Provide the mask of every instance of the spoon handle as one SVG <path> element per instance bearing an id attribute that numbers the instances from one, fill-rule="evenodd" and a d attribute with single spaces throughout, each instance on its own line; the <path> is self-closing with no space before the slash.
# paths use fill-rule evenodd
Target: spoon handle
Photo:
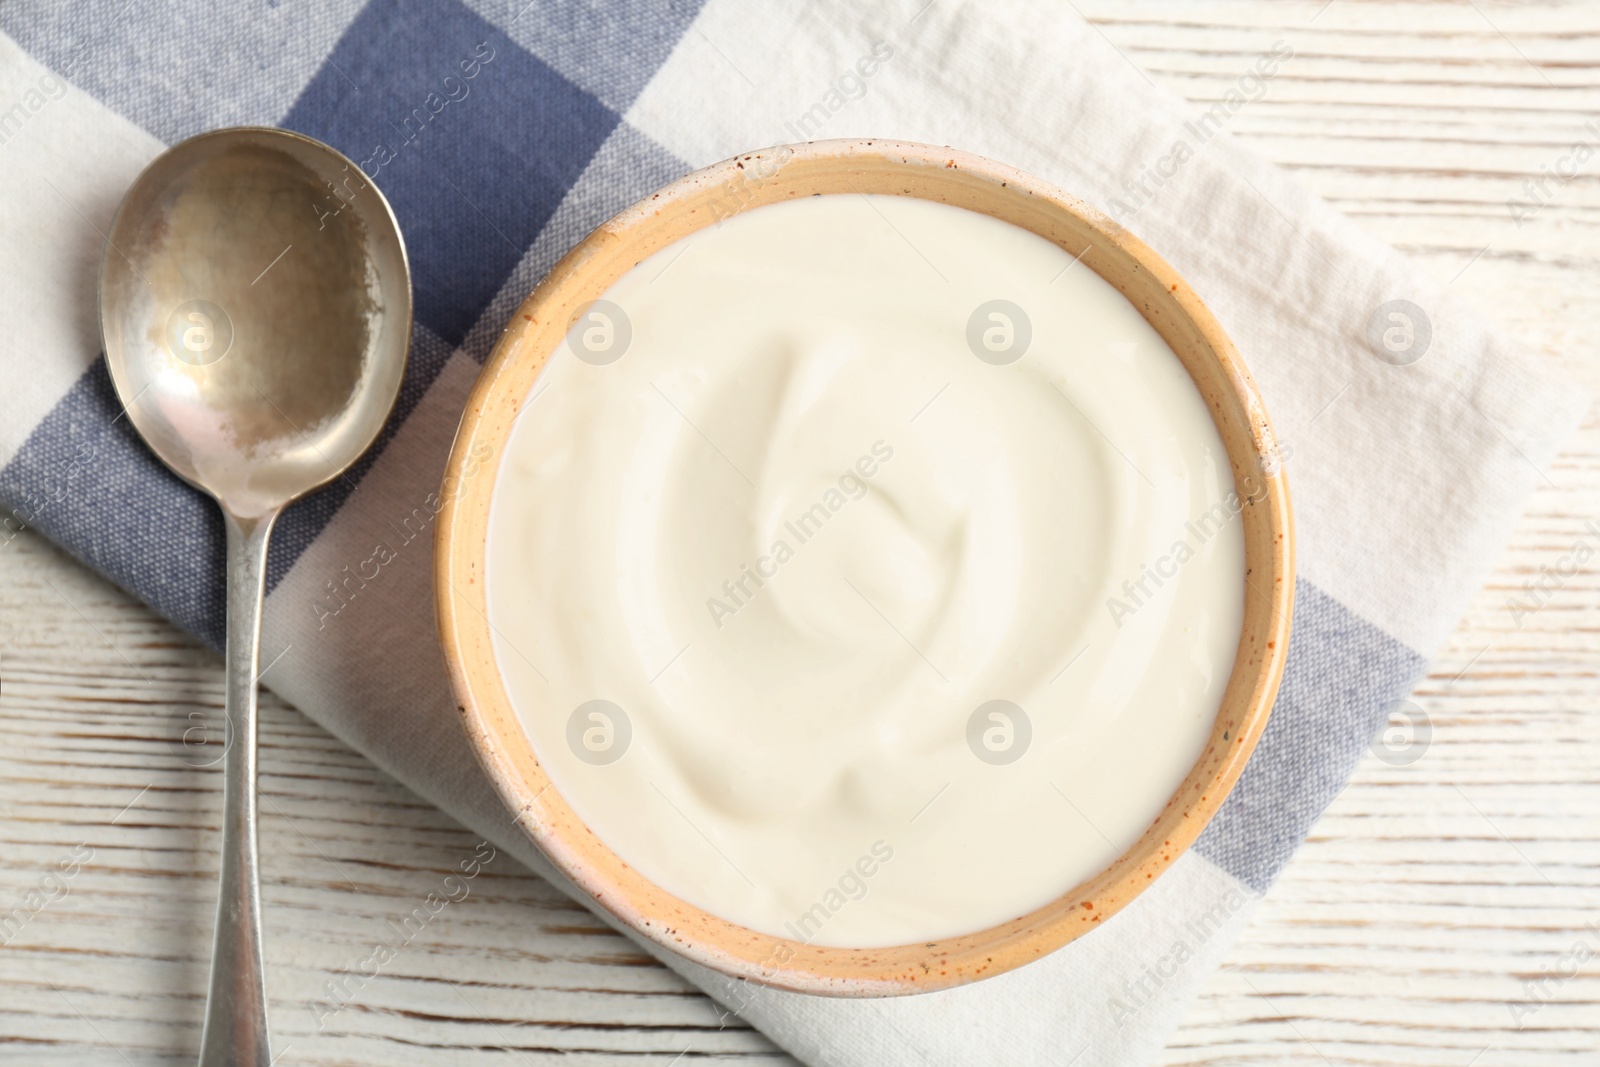
<path id="1" fill-rule="evenodd" d="M 257 811 L 257 669 L 268 543 L 277 512 L 258 518 L 239 518 L 224 511 L 227 545 L 226 734 L 220 887 L 209 988 L 199 1067 L 269 1067 L 271 1062 L 266 1014 L 258 870 Z"/>

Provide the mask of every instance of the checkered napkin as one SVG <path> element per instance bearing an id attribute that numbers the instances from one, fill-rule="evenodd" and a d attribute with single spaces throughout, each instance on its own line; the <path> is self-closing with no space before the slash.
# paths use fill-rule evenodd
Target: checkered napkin
<path id="1" fill-rule="evenodd" d="M 1161 90 L 1068 7 L 1027 0 L 788 4 L 729 0 L 665 7 L 626 0 L 329 0 L 314 4 L 11 0 L 0 16 L 0 450 L 1 540 L 29 525 L 213 645 L 221 642 L 223 537 L 217 509 L 158 465 L 120 416 L 100 353 L 94 292 L 103 231 L 130 180 L 163 146 L 218 125 L 277 124 L 330 142 L 373 173 L 400 217 L 414 266 L 416 324 L 408 373 L 390 425 L 350 477 L 289 509 L 272 542 L 262 654 L 266 684 L 432 801 L 562 882 L 510 825 L 462 739 L 434 634 L 428 536 L 418 536 L 333 616 L 324 594 L 435 489 L 468 390 L 509 312 L 568 247 L 616 210 L 690 169 L 755 146 L 820 137 L 879 136 L 955 145 L 1031 171 L 1102 207 L 1177 266 L 1218 316 L 1256 375 L 1284 443 L 1298 521 L 1300 578 L 1288 667 L 1272 721 L 1239 785 L 1193 849 L 1115 920 L 1040 962 L 963 989 L 882 1001 L 812 999 L 730 981 L 670 957 L 667 962 L 805 1061 L 823 1065 L 1137 1063 L 1151 1059 L 1268 886 L 1479 588 L 1540 468 L 1575 425 L 1583 402 L 1378 241 L 1232 142 L 1226 127 L 1297 63 L 1292 40 L 1266 42 L 1223 101 L 1203 113 Z"/>

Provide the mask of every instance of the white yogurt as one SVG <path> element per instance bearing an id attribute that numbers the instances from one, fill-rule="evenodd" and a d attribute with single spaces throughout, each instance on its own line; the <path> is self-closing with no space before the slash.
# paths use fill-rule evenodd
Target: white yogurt
<path id="1" fill-rule="evenodd" d="M 553 783 L 595 834 L 644 875 L 692 904 L 762 932 L 823 945 L 874 947 L 966 934 L 1029 912 L 1103 869 L 1155 819 L 1204 747 L 1240 640 L 1244 578 L 1243 535 L 1227 455 L 1198 391 L 1168 346 L 1119 293 L 1071 255 L 1019 227 L 948 205 L 896 197 L 828 196 L 754 209 L 676 243 L 628 272 L 553 357 L 511 434 L 498 478 L 487 548 L 488 609 L 507 690 Z"/>

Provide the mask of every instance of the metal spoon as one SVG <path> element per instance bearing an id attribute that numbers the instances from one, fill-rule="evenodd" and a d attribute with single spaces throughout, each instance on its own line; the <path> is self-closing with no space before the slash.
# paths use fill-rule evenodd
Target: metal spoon
<path id="1" fill-rule="evenodd" d="M 181 477 L 216 498 L 224 513 L 227 553 L 226 713 L 221 875 L 214 945 L 200 1067 L 270 1067 L 262 959 L 257 836 L 256 679 L 268 540 L 283 506 L 339 475 L 368 448 L 390 413 L 402 379 L 411 330 L 411 281 L 403 241 L 389 204 L 353 162 L 319 141 L 275 129 L 237 128 L 210 132 L 180 143 L 152 161 L 126 194 L 109 233 L 101 275 L 101 325 L 109 374 L 131 422 L 159 458 Z"/>

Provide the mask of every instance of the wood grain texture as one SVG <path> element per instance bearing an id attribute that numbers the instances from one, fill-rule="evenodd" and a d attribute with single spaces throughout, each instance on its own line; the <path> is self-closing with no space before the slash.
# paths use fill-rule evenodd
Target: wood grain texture
<path id="1" fill-rule="evenodd" d="M 1541 482 L 1489 586 L 1481 593 L 1414 699 L 1432 720 L 1432 743 L 1414 764 L 1392 766 L 1370 757 L 1261 905 L 1254 921 L 1193 1006 L 1162 1061 L 1169 1065 L 1323 1063 L 1451 1065 L 1600 1064 L 1600 423 L 1593 415 Z M 1098 0 L 1078 5 L 1130 59 L 1202 106 L 1220 99 L 1281 38 L 1296 49 L 1265 92 L 1233 118 L 1230 129 L 1600 395 L 1600 154 L 1571 180 L 1548 186 L 1547 202 L 1520 227 L 1506 203 L 1576 143 L 1600 143 L 1600 4 Z M 24 1064 L 192 1062 L 197 1045 L 215 891 L 221 661 L 31 534 L 0 545 L 0 1060 Z M 461 896 L 443 880 L 473 854 L 478 841 L 298 714 L 267 695 L 263 701 L 263 885 L 275 1044 L 284 1065 L 791 1062 L 706 999 L 503 856 L 465 884 L 468 893 L 422 924 L 392 926 L 434 893 Z M 395 947 L 376 977 L 326 984 L 344 972 L 359 975 L 375 944 Z M 1526 581 L 1550 586 L 1540 611 L 1513 610 Z M 1597 555 L 1571 568 L 1564 563 L 1582 538 Z"/>

